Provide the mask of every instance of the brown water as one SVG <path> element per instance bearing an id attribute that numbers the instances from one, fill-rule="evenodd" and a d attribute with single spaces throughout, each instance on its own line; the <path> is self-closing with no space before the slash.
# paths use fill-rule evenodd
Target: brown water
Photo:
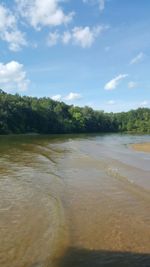
<path id="1" fill-rule="evenodd" d="M 145 142 L 150 141 L 150 136 L 110 135 L 83 135 L 79 136 L 0 136 L 0 267 L 97 267 L 102 266 L 121 267 L 131 266 L 146 267 L 150 266 L 150 154 L 135 151 L 130 148 L 130 143 Z"/>

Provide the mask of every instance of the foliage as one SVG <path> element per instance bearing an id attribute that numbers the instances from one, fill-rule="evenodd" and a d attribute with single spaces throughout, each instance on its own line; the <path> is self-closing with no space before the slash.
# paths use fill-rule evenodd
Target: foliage
<path id="1" fill-rule="evenodd" d="M 127 132 L 150 133 L 150 109 L 146 108 L 140 108 L 136 110 L 132 110 L 128 112 L 116 113 L 105 113 L 102 111 L 95 111 L 91 108 L 86 106 L 84 108 L 73 106 L 74 105 L 69 106 L 62 102 L 58 102 L 53 100 L 49 98 L 40 98 L 24 96 L 22 98 L 19 94 L 14 95 L 8 94 L 0 89 L 0 134 L 9 134 L 13 133 L 17 134 L 22 133 L 41 133 L 45 134 L 54 133 L 79 133 L 106 132 Z"/>

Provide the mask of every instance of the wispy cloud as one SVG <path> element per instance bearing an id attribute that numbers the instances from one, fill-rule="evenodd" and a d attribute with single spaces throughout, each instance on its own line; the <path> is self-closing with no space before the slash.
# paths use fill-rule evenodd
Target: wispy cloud
<path id="1" fill-rule="evenodd" d="M 63 33 L 58 33 L 58 31 L 52 32 L 49 34 L 48 39 L 48 44 L 51 46 L 55 45 L 59 42 L 61 42 L 66 45 L 70 43 L 79 46 L 83 48 L 88 48 L 92 46 L 96 39 L 101 33 L 109 28 L 109 26 L 105 25 L 99 25 L 92 28 L 88 27 L 90 26 L 82 27 L 75 27 L 71 30 L 70 31 L 66 31 Z"/>
<path id="2" fill-rule="evenodd" d="M 99 7 L 99 8 L 101 11 L 104 10 L 105 6 L 105 0 L 100 0 L 98 1 Z"/>
<path id="3" fill-rule="evenodd" d="M 50 32 L 48 36 L 47 41 L 48 46 L 53 46 L 57 44 L 59 40 L 60 36 L 58 32 L 56 31 L 54 32 Z"/>
<path id="4" fill-rule="evenodd" d="M 61 39 L 62 37 L 62 40 L 63 44 L 67 44 L 71 41 L 72 37 L 72 34 L 68 31 L 67 31 L 63 33 Z"/>
<path id="5" fill-rule="evenodd" d="M 141 102 L 140 105 L 141 107 L 145 107 L 149 106 L 149 102 L 146 100 L 145 100 Z"/>
<path id="6" fill-rule="evenodd" d="M 138 84 L 136 83 L 138 82 L 130 81 L 128 84 L 128 88 L 131 89 L 136 88 Z"/>
<path id="7" fill-rule="evenodd" d="M 145 56 L 143 52 L 141 52 L 135 56 L 130 62 L 130 65 L 136 64 L 142 61 L 144 57 Z"/>
<path id="8" fill-rule="evenodd" d="M 105 85 L 104 89 L 107 90 L 112 90 L 116 89 L 116 88 L 119 84 L 121 81 L 122 80 L 126 78 L 127 76 L 128 78 L 128 74 L 121 74 L 111 80 L 107 83 Z"/>
<path id="9" fill-rule="evenodd" d="M 113 100 L 110 100 L 106 103 L 109 105 L 115 105 L 117 103 Z"/>
<path id="10" fill-rule="evenodd" d="M 97 4 L 98 4 L 99 10 L 102 11 L 104 10 L 105 6 L 105 4 L 106 0 L 83 0 L 84 3 L 89 3 L 94 4 L 92 3 Z"/>

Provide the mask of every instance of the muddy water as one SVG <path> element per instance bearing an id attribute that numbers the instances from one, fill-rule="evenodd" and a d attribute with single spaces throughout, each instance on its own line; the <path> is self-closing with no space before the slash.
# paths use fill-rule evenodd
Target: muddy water
<path id="1" fill-rule="evenodd" d="M 0 267 L 65 267 L 134 266 L 150 267 L 150 153 L 137 152 L 132 149 L 130 143 L 150 142 L 150 136 L 110 135 L 82 135 L 77 136 L 12 136 L 0 137 Z"/>

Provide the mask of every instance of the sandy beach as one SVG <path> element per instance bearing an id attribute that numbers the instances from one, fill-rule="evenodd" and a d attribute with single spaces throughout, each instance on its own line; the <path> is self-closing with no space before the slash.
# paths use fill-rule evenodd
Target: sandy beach
<path id="1" fill-rule="evenodd" d="M 137 144 L 133 144 L 131 147 L 135 150 L 138 151 L 149 152 L 150 154 L 150 143 L 141 143 Z"/>

